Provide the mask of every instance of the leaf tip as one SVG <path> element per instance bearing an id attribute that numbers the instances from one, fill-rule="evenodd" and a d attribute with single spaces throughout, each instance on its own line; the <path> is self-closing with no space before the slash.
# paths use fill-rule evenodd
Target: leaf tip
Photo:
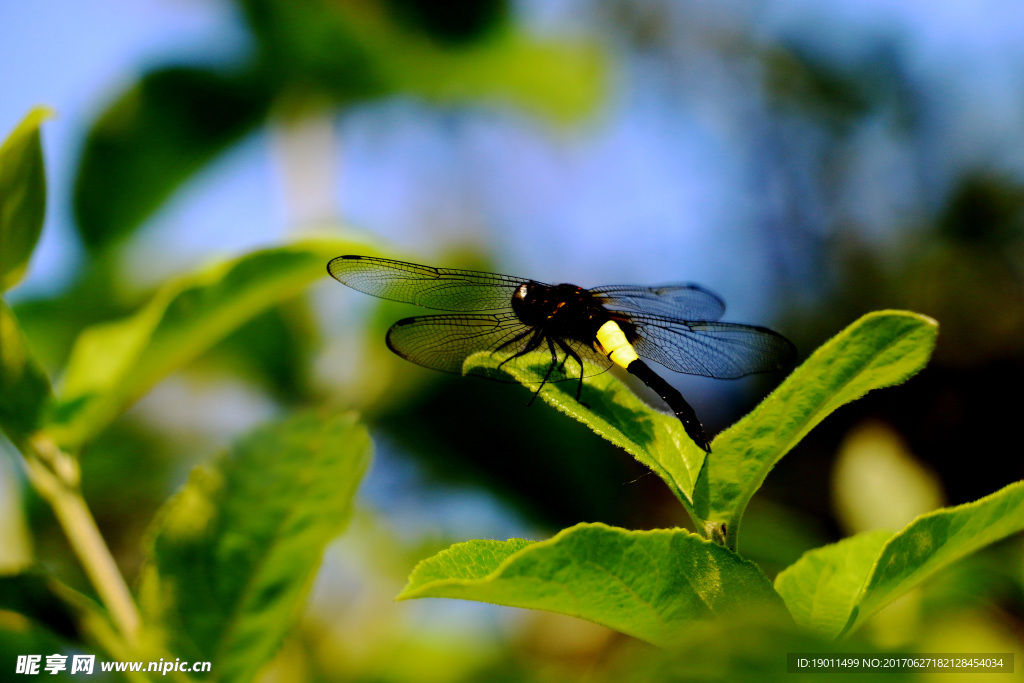
<path id="1" fill-rule="evenodd" d="M 933 328 L 937 330 L 939 324 L 937 320 L 925 314 L 913 311 L 898 309 L 884 309 L 870 312 L 862 316 L 861 320 L 886 317 L 893 318 L 904 318 L 913 319 L 919 322 L 924 326 Z"/>
<path id="2" fill-rule="evenodd" d="M 9 134 L 6 141 L 2 141 L 5 148 L 10 144 L 15 144 L 14 140 L 36 133 L 43 122 L 49 119 L 56 117 L 56 110 L 48 106 L 42 105 L 37 105 L 31 109 L 20 121 Z"/>
<path id="3" fill-rule="evenodd" d="M 32 122 L 30 123 L 37 126 L 43 122 L 57 117 L 56 109 L 47 105 L 37 105 L 31 109 L 25 119 L 26 123 Z"/>

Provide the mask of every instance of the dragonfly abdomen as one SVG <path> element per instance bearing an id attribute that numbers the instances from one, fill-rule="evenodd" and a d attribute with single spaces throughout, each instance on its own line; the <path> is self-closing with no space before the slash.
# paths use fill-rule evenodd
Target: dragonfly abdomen
<path id="1" fill-rule="evenodd" d="M 707 453 L 711 452 L 710 443 L 695 412 L 678 390 L 657 374 L 642 360 L 637 359 L 628 364 L 627 371 L 636 377 L 661 397 L 665 401 L 682 424 L 689 437 L 702 449 Z"/>

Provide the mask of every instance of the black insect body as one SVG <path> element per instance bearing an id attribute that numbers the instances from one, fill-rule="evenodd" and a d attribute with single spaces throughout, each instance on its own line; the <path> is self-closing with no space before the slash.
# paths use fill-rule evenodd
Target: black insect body
<path id="1" fill-rule="evenodd" d="M 624 368 L 661 396 L 680 420 L 689 437 L 707 453 L 711 446 L 695 413 L 679 392 L 645 364 L 640 355 L 678 372 L 717 378 L 733 378 L 787 367 L 795 358 L 795 348 L 785 337 L 763 327 L 717 322 L 726 309 L 720 298 L 695 284 L 674 284 L 657 287 L 609 286 L 586 289 L 570 284 L 550 285 L 527 279 L 477 271 L 438 268 L 367 256 L 341 256 L 328 263 L 328 272 L 341 283 L 377 297 L 453 312 L 448 314 L 406 318 L 395 323 L 387 333 L 387 344 L 397 355 L 425 367 L 462 374 L 464 361 L 475 353 L 486 352 L 501 360 L 499 365 L 534 372 L 539 352 L 550 359 L 534 398 L 548 381 L 577 380 L 576 399 L 580 400 L 584 378 L 604 372 L 614 364 Z"/>

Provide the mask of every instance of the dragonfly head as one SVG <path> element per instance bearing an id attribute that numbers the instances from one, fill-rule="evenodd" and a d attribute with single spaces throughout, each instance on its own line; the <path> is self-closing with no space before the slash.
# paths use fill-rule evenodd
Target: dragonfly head
<path id="1" fill-rule="evenodd" d="M 543 303 L 545 286 L 531 282 L 523 282 L 517 286 L 513 293 L 511 304 L 513 310 L 523 324 L 534 325 L 546 318 Z"/>

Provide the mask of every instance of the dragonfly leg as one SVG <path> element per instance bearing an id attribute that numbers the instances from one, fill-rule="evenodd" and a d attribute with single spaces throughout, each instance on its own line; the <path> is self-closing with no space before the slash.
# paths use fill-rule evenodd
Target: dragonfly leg
<path id="1" fill-rule="evenodd" d="M 589 407 L 581 401 L 583 382 L 584 369 L 581 357 L 562 339 L 558 340 L 559 345 L 565 353 L 566 357 L 562 362 L 563 368 L 568 358 L 572 358 L 578 365 L 580 370 L 579 379 L 576 392 L 576 401 L 588 408 Z"/>
<path id="2" fill-rule="evenodd" d="M 558 345 L 565 353 L 565 354 L 559 367 L 559 371 L 564 371 L 567 362 L 571 356 L 570 351 L 564 341 L 560 339 L 558 341 Z"/>
<path id="3" fill-rule="evenodd" d="M 498 368 L 508 362 L 524 355 L 538 348 L 543 340 L 545 335 L 533 328 L 531 328 L 504 343 L 492 351 L 493 354 L 527 336 L 528 334 L 535 333 L 535 336 L 529 340 L 525 346 L 521 350 L 499 363 Z"/>
<path id="4" fill-rule="evenodd" d="M 535 331 L 534 328 L 528 328 L 492 350 L 491 354 L 494 355 L 507 347 L 516 343 Z M 521 354 L 516 354 L 505 360 L 503 363 L 516 357 Z"/>
<path id="5" fill-rule="evenodd" d="M 545 337 L 548 346 L 551 353 L 551 363 L 540 385 L 529 401 L 528 406 L 532 404 L 537 397 L 548 380 L 552 372 L 557 365 L 558 361 L 555 346 L 550 337 Z"/>

